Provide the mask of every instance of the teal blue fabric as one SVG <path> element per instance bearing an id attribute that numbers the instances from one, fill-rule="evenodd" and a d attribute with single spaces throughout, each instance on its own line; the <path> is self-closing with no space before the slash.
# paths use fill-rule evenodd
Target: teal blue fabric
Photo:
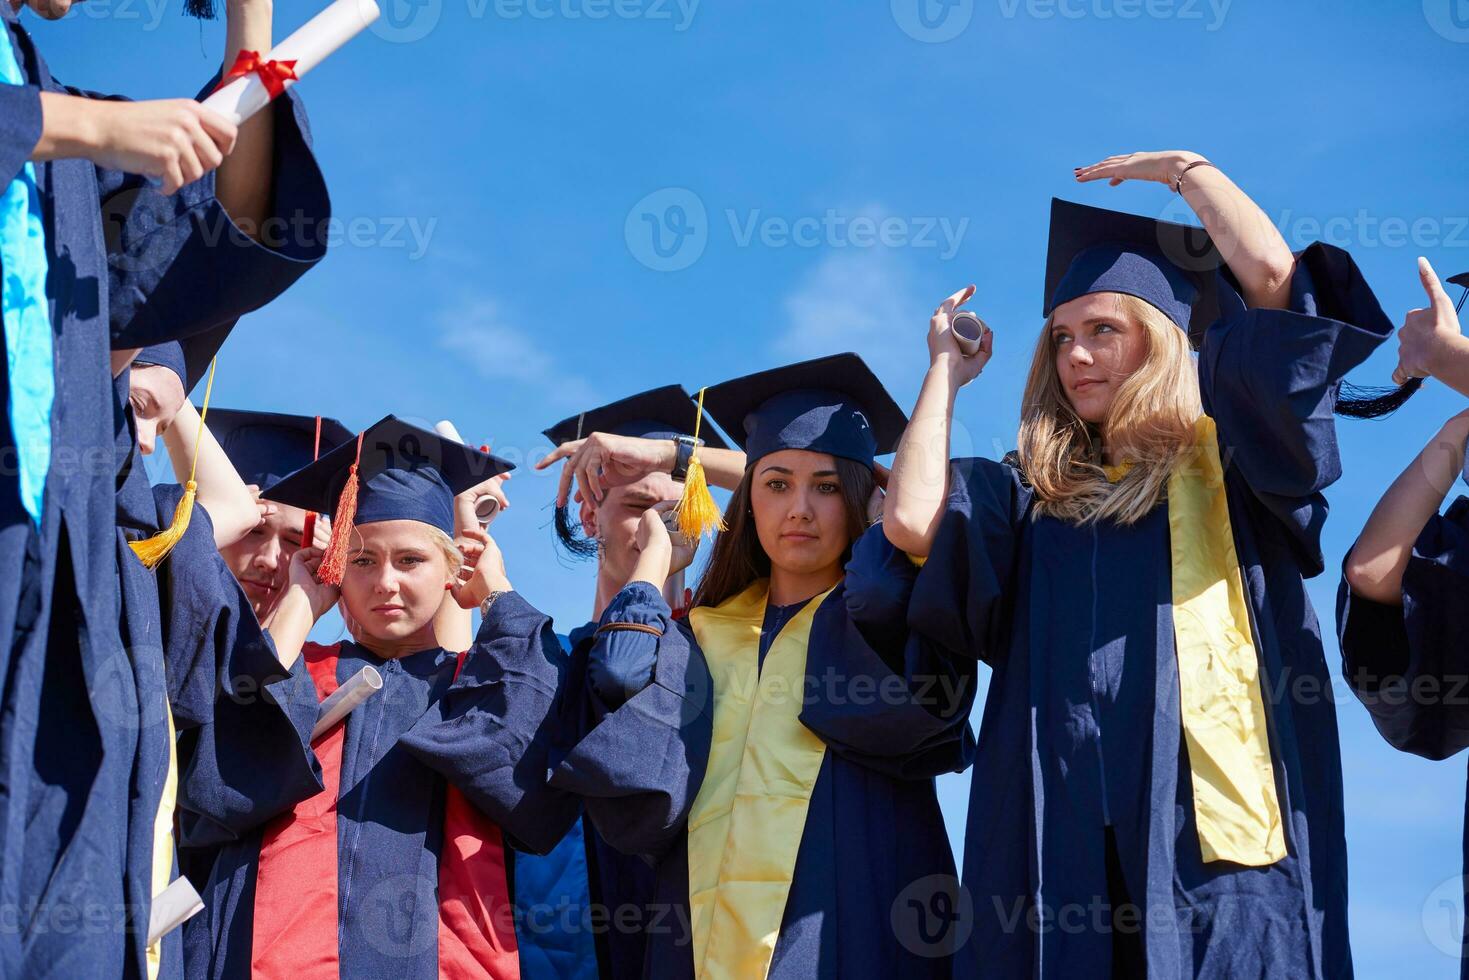
<path id="1" fill-rule="evenodd" d="M 45 289 L 48 270 L 40 199 L 33 165 L 26 161 L 0 194 L 0 272 L 3 276 L 3 288 L 0 292 L 0 313 L 3 317 L 10 390 L 8 413 L 18 457 L 21 501 L 38 529 L 43 513 L 44 492 L 51 452 L 51 414 L 55 393 L 55 383 L 52 332 Z M 26 85 L 8 31 L 0 30 L 0 82 L 10 85 Z"/>

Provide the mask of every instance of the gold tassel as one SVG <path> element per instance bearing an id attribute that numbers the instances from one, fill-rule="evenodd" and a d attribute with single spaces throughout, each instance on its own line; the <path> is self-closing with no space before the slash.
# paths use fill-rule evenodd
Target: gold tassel
<path id="1" fill-rule="evenodd" d="M 210 368 L 203 405 L 200 414 L 199 430 L 191 466 L 190 478 L 185 485 L 185 492 L 176 508 L 172 521 L 169 526 L 160 532 L 144 540 L 129 542 L 129 546 L 146 568 L 154 569 L 164 560 L 186 532 L 189 526 L 197 493 L 196 475 L 198 456 L 204 433 L 204 421 L 208 410 L 215 370 L 215 360 L 211 360 Z"/>
<path id="2" fill-rule="evenodd" d="M 707 534 L 725 531 L 725 525 L 722 515 L 709 490 L 706 477 L 696 449 L 691 458 L 684 484 L 684 490 L 675 512 L 679 533 L 691 541 L 697 540 Z M 697 440 L 702 420 L 705 389 L 701 389 L 698 398 L 698 411 L 693 437 Z"/>

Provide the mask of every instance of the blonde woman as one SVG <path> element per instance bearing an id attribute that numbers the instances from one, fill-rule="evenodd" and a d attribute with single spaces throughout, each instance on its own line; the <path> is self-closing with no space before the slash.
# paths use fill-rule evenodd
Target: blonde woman
<path id="1" fill-rule="evenodd" d="M 1215 167 L 1191 153 L 1145 153 L 1112 158 L 1077 172 L 1078 180 L 1152 179 L 1182 193 L 1208 231 L 1054 201 L 1044 315 L 1024 394 L 1018 451 L 1001 462 L 966 458 L 946 467 L 954 397 L 989 361 L 992 339 L 974 356 L 961 355 L 949 323 L 973 288 L 946 299 L 930 322 L 931 367 L 895 462 L 884 528 L 891 543 L 923 563 L 908 601 L 909 644 L 993 667 L 972 785 L 964 872 L 976 919 L 957 974 L 968 977 L 1350 977 L 1339 747 L 1319 629 L 1302 580 L 1323 571 L 1319 537 L 1327 506 L 1320 492 L 1340 475 L 1332 414 L 1340 379 L 1392 331 L 1346 253 L 1318 244 L 1294 257 L 1257 207 Z"/>

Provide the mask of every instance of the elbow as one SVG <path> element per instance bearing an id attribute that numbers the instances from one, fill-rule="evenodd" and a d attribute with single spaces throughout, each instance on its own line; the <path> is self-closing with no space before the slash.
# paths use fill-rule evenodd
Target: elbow
<path id="1" fill-rule="evenodd" d="M 1396 605 L 1401 603 L 1401 574 L 1393 575 L 1390 570 L 1384 570 L 1382 562 L 1360 554 L 1360 549 L 1354 548 L 1344 563 L 1344 578 L 1353 595 L 1382 604 Z"/>
<path id="2" fill-rule="evenodd" d="M 894 507 L 885 514 L 883 520 L 883 534 L 894 548 L 914 557 L 926 557 L 930 547 L 929 537 L 924 528 L 919 527 L 917 522 L 901 508 Z"/>

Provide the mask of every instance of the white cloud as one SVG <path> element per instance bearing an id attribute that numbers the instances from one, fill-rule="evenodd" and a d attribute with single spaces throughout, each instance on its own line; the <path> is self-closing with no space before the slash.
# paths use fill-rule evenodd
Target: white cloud
<path id="1" fill-rule="evenodd" d="M 570 373 L 528 333 L 511 322 L 504 314 L 499 303 L 491 298 L 479 297 L 446 312 L 439 317 L 443 332 L 439 340 L 440 347 L 459 356 L 462 363 L 487 380 L 531 386 L 554 393 L 556 403 L 587 404 L 593 399 L 591 388 L 583 378 Z"/>

